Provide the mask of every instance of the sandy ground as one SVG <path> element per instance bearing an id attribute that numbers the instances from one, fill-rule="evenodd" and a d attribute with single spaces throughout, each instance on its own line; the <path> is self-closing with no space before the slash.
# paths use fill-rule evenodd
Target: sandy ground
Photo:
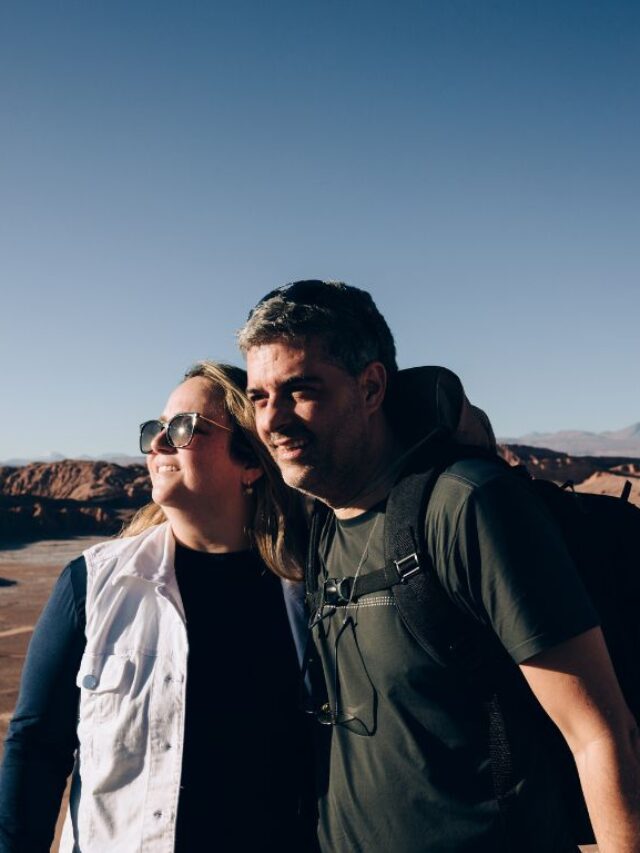
<path id="1" fill-rule="evenodd" d="M 26 545 L 0 548 L 0 739 L 3 744 L 10 718 L 17 699 L 20 674 L 29 640 L 36 621 L 62 568 L 86 548 L 102 540 L 101 538 L 80 537 L 76 539 L 57 541 L 43 541 Z M 66 811 L 66 799 L 65 795 L 55 841 L 51 851 L 57 851 L 63 815 Z M 5 581 L 16 581 L 14 585 L 5 585 Z"/>
<path id="2" fill-rule="evenodd" d="M 29 640 L 36 621 L 62 568 L 86 548 L 102 540 L 98 538 L 80 537 L 75 539 L 44 541 L 26 545 L 0 548 L 0 739 L 3 744 L 10 718 L 17 699 L 20 674 Z M 65 795 L 52 852 L 57 852 L 63 816 L 66 810 L 66 799 Z M 597 846 L 582 847 L 583 853 L 597 853 Z M 4 581 L 16 581 L 14 585 L 5 585 Z"/>
<path id="3" fill-rule="evenodd" d="M 6 727 L 17 698 L 19 678 L 26 650 L 34 625 L 55 581 L 64 566 L 86 548 L 102 539 L 84 537 L 76 539 L 59 541 L 46 541 L 0 549 L 0 735 L 4 741 Z M 5 585 L 5 581 L 14 581 L 14 585 Z"/>

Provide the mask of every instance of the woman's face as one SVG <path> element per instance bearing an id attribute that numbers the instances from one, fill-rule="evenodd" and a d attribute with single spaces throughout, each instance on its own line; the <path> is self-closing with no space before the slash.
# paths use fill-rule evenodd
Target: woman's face
<path id="1" fill-rule="evenodd" d="M 153 440 L 147 463 L 152 483 L 152 499 L 162 507 L 175 509 L 197 517 L 208 507 L 212 507 L 241 493 L 242 484 L 255 479 L 255 469 L 247 469 L 245 465 L 232 459 L 229 450 L 231 432 L 198 418 L 192 441 L 185 448 L 173 448 L 167 443 L 165 430 Z M 160 419 L 167 422 L 177 413 L 196 412 L 225 426 L 230 426 L 230 421 L 221 401 L 215 398 L 210 381 L 202 377 L 192 377 L 181 384 L 171 393 Z"/>

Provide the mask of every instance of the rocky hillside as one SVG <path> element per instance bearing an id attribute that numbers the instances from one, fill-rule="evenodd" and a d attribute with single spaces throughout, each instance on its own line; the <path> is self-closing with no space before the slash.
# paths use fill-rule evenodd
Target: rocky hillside
<path id="1" fill-rule="evenodd" d="M 73 460 L 65 460 L 51 463 L 34 463 L 20 467 L 0 466 L 0 542 L 45 538 L 63 538 L 76 535 L 100 534 L 109 535 L 117 532 L 136 510 L 150 499 L 150 484 L 146 469 L 143 465 L 122 466 L 111 463 Z"/>
<path id="2" fill-rule="evenodd" d="M 533 476 L 563 484 L 569 481 L 573 483 L 577 491 L 620 496 L 627 480 L 631 483 L 630 500 L 640 507 L 640 458 L 597 456 L 574 456 L 545 448 L 522 445 L 500 445 L 500 454 L 512 465 L 524 465 Z"/>
<path id="3" fill-rule="evenodd" d="M 113 463 L 71 460 L 64 460 L 52 463 L 33 463 L 19 467 L 0 467 L 0 494 L 8 496 L 27 495 L 51 498 L 56 500 L 67 499 L 105 504 L 113 502 L 121 506 L 138 506 L 149 498 L 149 480 L 146 468 L 142 465 L 122 466 Z"/>
<path id="4" fill-rule="evenodd" d="M 0 466 L 0 543 L 47 538 L 65 538 L 77 535 L 110 535 L 118 532 L 135 511 L 150 499 L 150 484 L 146 468 L 141 465 L 121 466 L 113 463 L 76 460 L 66 460 L 49 463 L 33 463 L 20 467 Z M 640 506 L 640 459 L 624 457 L 575 456 L 547 449 L 521 445 L 501 445 L 500 452 L 511 465 L 525 465 L 533 476 L 551 480 L 560 484 L 572 480 L 577 490 L 614 495 L 620 495 L 627 480 L 632 484 L 630 499 Z"/>

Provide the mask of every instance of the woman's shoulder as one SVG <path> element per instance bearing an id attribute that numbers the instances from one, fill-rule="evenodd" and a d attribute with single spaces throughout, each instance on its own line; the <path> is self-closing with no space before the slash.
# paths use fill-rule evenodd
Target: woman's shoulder
<path id="1" fill-rule="evenodd" d="M 58 623 L 61 618 L 61 614 L 74 614 L 78 623 L 84 627 L 87 580 L 87 570 L 85 556 L 81 554 L 66 565 L 60 574 L 53 588 L 43 613 L 50 611 L 55 614 L 53 621 Z"/>
<path id="2" fill-rule="evenodd" d="M 152 526 L 132 536 L 123 536 L 109 539 L 99 543 L 84 551 L 82 556 L 85 560 L 87 569 L 90 573 L 100 569 L 105 569 L 108 565 L 112 567 L 123 559 L 133 558 L 136 554 L 142 550 L 163 548 L 165 541 L 168 525 L 167 521 Z"/>
<path id="3" fill-rule="evenodd" d="M 85 558 L 83 554 L 70 562 L 66 567 L 64 573 L 68 573 L 68 581 L 72 591 L 74 599 L 76 603 L 81 602 L 84 610 L 84 602 L 86 595 L 87 573 L 87 567 Z"/>

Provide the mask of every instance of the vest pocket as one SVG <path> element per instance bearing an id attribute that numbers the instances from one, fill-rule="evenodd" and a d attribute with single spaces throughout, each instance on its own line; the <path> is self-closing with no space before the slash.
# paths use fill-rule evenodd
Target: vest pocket
<path id="1" fill-rule="evenodd" d="M 82 782 L 82 797 L 88 802 L 90 796 L 108 796 L 121 790 L 144 773 L 145 758 L 148 754 L 148 710 L 149 690 L 140 688 L 141 675 L 145 668 L 138 659 L 129 656 L 93 652 L 83 656 L 75 682 L 80 689 L 79 718 L 77 731 L 79 742 L 79 771 Z M 148 678 L 142 688 L 150 688 L 152 678 Z"/>
<path id="2" fill-rule="evenodd" d="M 80 721 L 94 721 L 106 719 L 115 711 L 122 696 L 130 684 L 133 671 L 133 664 L 128 657 L 106 654 L 84 654 L 75 683 L 81 690 L 80 707 Z"/>

